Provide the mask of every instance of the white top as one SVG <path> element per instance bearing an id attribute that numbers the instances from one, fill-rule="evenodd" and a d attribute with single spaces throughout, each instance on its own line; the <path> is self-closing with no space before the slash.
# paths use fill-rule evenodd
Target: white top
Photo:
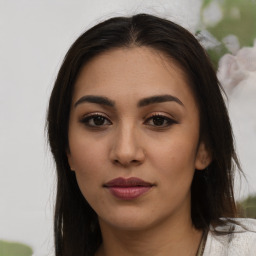
<path id="1" fill-rule="evenodd" d="M 214 230 L 224 231 L 228 231 L 233 226 L 234 230 L 232 234 L 224 235 L 217 235 L 212 232 L 213 228 L 210 228 L 208 234 L 204 251 L 203 256 L 256 256 L 256 219 L 234 219 L 242 225 L 229 224 L 223 227 L 218 227 Z"/>

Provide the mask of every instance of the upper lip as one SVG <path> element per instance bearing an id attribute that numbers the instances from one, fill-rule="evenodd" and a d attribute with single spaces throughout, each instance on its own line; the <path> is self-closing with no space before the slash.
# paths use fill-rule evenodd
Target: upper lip
<path id="1" fill-rule="evenodd" d="M 116 178 L 104 184 L 104 187 L 134 187 L 141 186 L 146 187 L 153 186 L 153 184 L 149 182 L 147 182 L 139 178 L 134 177 L 126 178 L 118 177 L 120 178 Z"/>

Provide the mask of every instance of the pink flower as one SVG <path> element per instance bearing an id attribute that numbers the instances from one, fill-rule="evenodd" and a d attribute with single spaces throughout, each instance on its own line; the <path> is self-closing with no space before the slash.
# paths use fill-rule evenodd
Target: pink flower
<path id="1" fill-rule="evenodd" d="M 240 192 L 239 189 L 240 178 L 236 179 L 236 193 L 241 196 L 249 195 L 247 193 L 256 193 L 256 174 L 255 170 L 256 142 L 256 39 L 253 47 L 242 47 L 235 55 L 227 54 L 220 59 L 218 73 L 218 77 L 228 96 L 227 104 L 236 140 L 236 146 L 243 169 L 249 182 L 247 183 L 242 180 L 242 188 Z"/>
<path id="2" fill-rule="evenodd" d="M 218 77 L 225 90 L 228 94 L 232 93 L 232 90 L 237 86 L 244 80 L 251 79 L 251 75 L 256 74 L 256 39 L 253 47 L 244 47 L 239 50 L 236 55 L 227 54 L 222 57 L 219 62 Z M 256 83 L 256 81 L 253 82 Z"/>

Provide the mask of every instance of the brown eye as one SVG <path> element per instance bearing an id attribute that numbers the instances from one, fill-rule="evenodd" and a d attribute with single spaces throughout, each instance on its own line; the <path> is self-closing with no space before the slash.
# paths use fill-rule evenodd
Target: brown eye
<path id="1" fill-rule="evenodd" d="M 165 118 L 158 116 L 156 116 L 152 118 L 152 121 L 155 126 L 161 126 L 166 123 L 164 122 L 166 121 Z"/>
<path id="2" fill-rule="evenodd" d="M 106 119 L 101 116 L 97 116 L 92 119 L 92 120 L 95 125 L 99 126 L 104 124 L 105 120 Z"/>
<path id="3" fill-rule="evenodd" d="M 108 119 L 104 116 L 100 115 L 96 114 L 98 115 L 90 115 L 85 117 L 80 121 L 87 126 L 92 127 L 102 127 L 107 126 L 112 124 L 109 119 Z"/>
<path id="4" fill-rule="evenodd" d="M 152 116 L 146 120 L 145 124 L 155 127 L 163 128 L 173 125 L 171 124 L 176 124 L 177 122 L 177 121 L 170 118 L 166 116 L 162 115 L 154 115 Z"/>

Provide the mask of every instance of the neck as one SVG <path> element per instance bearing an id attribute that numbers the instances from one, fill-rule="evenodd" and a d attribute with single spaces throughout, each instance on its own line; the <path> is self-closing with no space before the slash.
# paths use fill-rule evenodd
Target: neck
<path id="1" fill-rule="evenodd" d="M 140 255 L 149 256 L 166 256 L 172 255 L 195 256 L 201 240 L 202 235 L 202 231 L 194 229 L 190 216 L 186 219 L 181 219 L 174 222 L 168 220 L 147 229 L 141 230 L 123 230 L 110 226 L 103 221 L 99 219 L 102 233 L 103 242 L 95 256 L 142 256 Z"/>

